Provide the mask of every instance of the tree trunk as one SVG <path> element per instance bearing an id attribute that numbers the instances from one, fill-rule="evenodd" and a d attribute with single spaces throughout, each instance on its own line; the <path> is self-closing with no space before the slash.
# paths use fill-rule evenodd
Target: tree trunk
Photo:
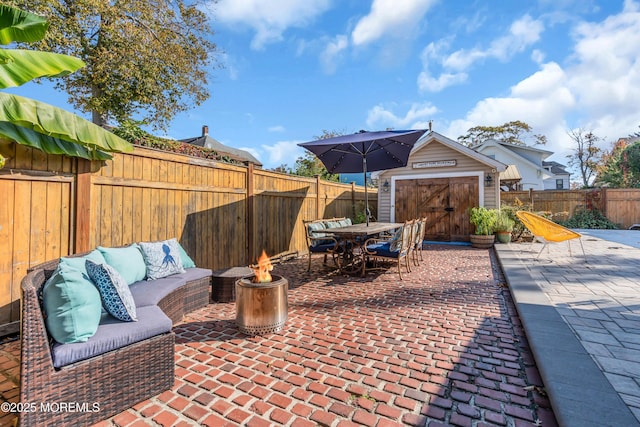
<path id="1" fill-rule="evenodd" d="M 92 122 L 97 125 L 101 127 L 105 127 L 108 122 L 108 114 L 99 112 L 92 108 Z M 99 99 L 103 94 L 102 90 L 98 87 L 92 84 L 92 97 L 95 99 Z"/>

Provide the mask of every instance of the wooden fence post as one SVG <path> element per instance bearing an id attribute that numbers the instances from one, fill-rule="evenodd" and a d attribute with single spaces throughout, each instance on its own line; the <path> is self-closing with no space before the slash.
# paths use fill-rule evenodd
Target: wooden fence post
<path id="1" fill-rule="evenodd" d="M 355 187 L 355 183 L 353 180 L 351 183 L 351 189 L 352 209 L 352 216 L 354 219 L 355 221 L 356 215 L 356 198 Z"/>
<path id="2" fill-rule="evenodd" d="M 529 191 L 529 198 L 531 206 L 531 210 L 535 212 L 534 203 L 534 197 L 533 188 L 530 188 Z"/>
<path id="3" fill-rule="evenodd" d="M 86 252 L 90 250 L 91 224 L 91 197 L 92 187 L 91 178 L 92 174 L 91 169 L 92 161 L 79 158 L 77 160 L 77 166 L 75 198 L 75 228 L 74 247 L 70 249 L 72 253 Z"/>
<path id="4" fill-rule="evenodd" d="M 321 218 L 320 201 L 320 183 L 321 185 L 320 175 L 316 175 L 316 218 L 314 219 L 319 219 Z"/>
<path id="5" fill-rule="evenodd" d="M 255 204 L 254 195 L 254 167 L 253 163 L 249 162 L 247 172 L 247 180 L 246 184 L 247 192 L 246 215 L 247 225 L 246 260 L 245 264 L 251 263 L 252 261 L 254 246 L 254 228 L 255 230 L 254 217 Z"/>

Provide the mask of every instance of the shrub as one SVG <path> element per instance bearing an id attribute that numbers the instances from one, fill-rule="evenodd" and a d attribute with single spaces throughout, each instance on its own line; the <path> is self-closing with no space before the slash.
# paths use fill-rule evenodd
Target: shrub
<path id="1" fill-rule="evenodd" d="M 569 219 L 558 223 L 568 228 L 597 229 L 618 229 L 618 226 L 607 218 L 597 209 L 577 208 Z"/>
<path id="2" fill-rule="evenodd" d="M 493 234 L 497 211 L 494 209 L 488 209 L 484 207 L 472 207 L 469 212 L 470 214 L 470 221 L 475 227 L 475 235 L 489 235 Z"/>
<path id="3" fill-rule="evenodd" d="M 511 218 L 510 214 L 514 212 L 506 210 L 501 209 L 501 210 L 497 212 L 494 227 L 494 231 L 499 232 L 512 232 L 515 224 L 515 220 Z"/>

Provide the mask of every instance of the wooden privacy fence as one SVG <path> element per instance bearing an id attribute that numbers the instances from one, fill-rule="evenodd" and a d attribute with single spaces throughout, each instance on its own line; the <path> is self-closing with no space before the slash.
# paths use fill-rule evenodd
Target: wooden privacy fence
<path id="1" fill-rule="evenodd" d="M 636 223 L 640 223 L 640 189 L 615 189 L 604 188 L 600 189 L 544 191 L 517 191 L 501 192 L 501 204 L 515 205 L 517 199 L 521 202 L 531 204 L 534 211 L 544 211 L 556 214 L 566 212 L 569 218 L 577 208 L 596 208 L 606 216 L 612 222 L 625 229 Z"/>
<path id="2" fill-rule="evenodd" d="M 302 220 L 340 216 L 354 217 L 356 208 L 362 210 L 364 205 L 364 188 L 350 184 L 333 183 L 314 178 L 299 177 L 247 167 L 232 165 L 139 147 L 131 154 L 115 154 L 111 161 L 94 162 L 47 154 L 16 144 L 13 154 L 4 169 L 0 170 L 0 314 L 0 328 L 19 319 L 20 282 L 29 267 L 54 258 L 93 249 L 98 246 L 118 246 L 140 241 L 151 241 L 176 237 L 199 266 L 215 270 L 254 262 L 264 248 L 270 256 L 307 252 Z M 369 205 L 377 207 L 377 190 L 369 190 Z"/>

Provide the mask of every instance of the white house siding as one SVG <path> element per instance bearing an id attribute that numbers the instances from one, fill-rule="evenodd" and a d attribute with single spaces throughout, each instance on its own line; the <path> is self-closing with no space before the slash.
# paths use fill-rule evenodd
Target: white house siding
<path id="1" fill-rule="evenodd" d="M 570 182 L 569 175 L 563 175 L 556 175 L 552 178 L 546 179 L 544 181 L 544 189 L 547 190 L 558 190 L 556 180 L 558 179 L 562 179 L 563 183 L 563 185 L 562 189 L 566 190 L 570 189 Z"/>
<path id="2" fill-rule="evenodd" d="M 541 167 L 537 168 L 529 163 L 523 162 L 521 157 L 507 149 L 502 149 L 491 146 L 479 148 L 479 152 L 503 163 L 507 164 L 516 164 L 519 172 L 520 172 L 521 180 L 519 184 L 521 186 L 521 190 L 525 191 L 530 189 L 539 190 L 544 189 L 544 177 L 540 172 Z"/>
<path id="3" fill-rule="evenodd" d="M 484 206 L 491 208 L 497 207 L 499 202 L 499 189 L 497 185 L 498 175 L 492 168 L 442 144 L 435 140 L 412 153 L 406 167 L 389 170 L 380 172 L 379 178 L 378 209 L 378 221 L 390 221 L 395 219 L 391 215 L 394 208 L 392 204 L 395 191 L 395 182 L 401 179 L 446 178 L 460 176 L 477 176 L 479 183 L 479 199 L 484 201 Z M 447 160 L 456 160 L 456 166 L 428 168 L 413 168 L 413 164 L 423 162 L 445 161 Z M 493 182 L 492 187 L 485 187 L 485 174 L 492 174 Z M 386 179 L 390 182 L 389 192 L 383 191 L 383 185 Z"/>

